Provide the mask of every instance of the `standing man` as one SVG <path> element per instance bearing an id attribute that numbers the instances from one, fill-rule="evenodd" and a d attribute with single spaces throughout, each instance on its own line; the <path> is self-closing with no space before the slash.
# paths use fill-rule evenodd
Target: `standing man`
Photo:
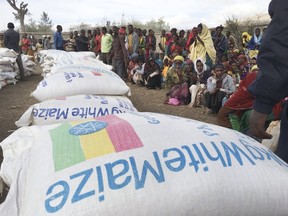
<path id="1" fill-rule="evenodd" d="M 221 63 L 221 59 L 222 55 L 226 54 L 227 52 L 227 42 L 226 38 L 222 33 L 223 29 L 222 25 L 216 27 L 216 32 L 214 36 L 212 36 L 212 38 L 215 50 L 216 50 L 216 61 L 217 63 Z"/>
<path id="2" fill-rule="evenodd" d="M 20 34 L 14 30 L 15 27 L 13 23 L 9 22 L 7 26 L 8 30 L 4 33 L 4 44 L 6 48 L 11 49 L 12 49 L 18 54 L 17 57 L 16 61 L 19 69 L 20 76 L 20 80 L 24 81 L 25 80 L 23 64 L 21 56 L 19 43 L 20 39 Z"/>
<path id="3" fill-rule="evenodd" d="M 103 62 L 103 63 L 111 65 L 110 55 L 110 51 L 112 47 L 113 40 L 112 35 L 111 35 L 107 33 L 107 29 L 106 27 L 102 27 L 101 32 L 102 30 L 101 47 L 101 52 L 102 56 L 101 58 Z"/>
<path id="4" fill-rule="evenodd" d="M 121 28 L 119 32 L 119 30 L 118 27 L 114 26 L 113 29 L 113 34 L 114 36 L 112 46 L 111 55 L 113 58 L 113 67 L 115 72 L 123 79 L 124 79 L 126 74 L 127 74 L 125 68 L 127 67 L 128 61 L 128 53 L 125 46 L 125 34 L 124 29 Z"/>
<path id="5" fill-rule="evenodd" d="M 44 42 L 44 50 L 52 49 L 50 41 L 51 37 L 52 36 L 48 35 Z"/>
<path id="6" fill-rule="evenodd" d="M 138 55 L 139 43 L 139 38 L 138 34 L 134 31 L 134 29 L 133 25 L 129 24 L 131 25 L 128 25 L 128 50 L 129 56 L 130 56 L 135 53 L 137 53 Z"/>
<path id="7" fill-rule="evenodd" d="M 266 132 L 264 127 L 268 114 L 270 114 L 274 105 L 283 99 L 288 96 L 288 49 L 288 21 L 287 17 L 288 11 L 288 0 L 271 0 L 269 7 L 269 13 L 272 19 L 268 27 L 264 38 L 260 47 L 259 54 L 257 60 L 257 64 L 260 70 L 254 83 L 249 87 L 249 91 L 256 97 L 250 119 L 250 131 L 252 135 L 261 139 L 271 139 L 272 136 Z M 278 156 L 286 162 L 288 162 L 288 105 L 287 101 L 282 113 L 280 132 L 278 146 L 275 152 Z"/>
<path id="8" fill-rule="evenodd" d="M 163 60 L 165 54 L 166 44 L 166 30 L 162 29 L 161 31 L 160 42 L 158 44 L 160 50 L 161 50 L 160 54 L 160 58 Z"/>
<path id="9" fill-rule="evenodd" d="M 145 39 L 145 57 L 146 61 L 151 57 L 153 57 L 153 52 L 156 51 L 156 36 L 155 38 L 154 31 L 151 29 L 149 29 L 148 34 Z"/>
<path id="10" fill-rule="evenodd" d="M 62 30 L 63 30 L 61 25 L 57 25 L 57 30 L 54 34 L 54 48 L 57 50 L 64 50 L 64 42 L 62 34 Z"/>
<path id="11" fill-rule="evenodd" d="M 81 28 L 80 35 L 77 40 L 76 43 L 77 47 L 77 51 L 88 51 L 89 41 L 88 37 L 86 37 L 85 32 L 85 31 L 86 30 L 82 29 Z"/>
<path id="12" fill-rule="evenodd" d="M 102 36 L 102 35 L 100 31 L 100 28 L 96 28 L 95 30 L 94 43 L 94 51 L 97 57 L 99 54 L 100 56 L 99 56 L 101 60 L 101 40 Z"/>
<path id="13" fill-rule="evenodd" d="M 236 40 L 233 35 L 232 35 L 230 31 L 228 31 L 226 32 L 227 44 L 227 50 L 229 50 L 229 48 L 235 49 L 233 48 L 238 48 L 237 43 L 236 45 Z"/>

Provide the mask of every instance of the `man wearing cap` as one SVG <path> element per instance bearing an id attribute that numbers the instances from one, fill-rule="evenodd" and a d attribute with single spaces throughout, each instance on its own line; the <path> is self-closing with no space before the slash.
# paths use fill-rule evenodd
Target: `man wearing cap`
<path id="1" fill-rule="evenodd" d="M 9 49 L 13 49 L 18 55 L 16 60 L 19 70 L 20 76 L 20 80 L 24 81 L 25 79 L 24 74 L 24 70 L 21 56 L 19 43 L 20 39 L 20 34 L 14 30 L 15 27 L 13 23 L 11 22 L 9 22 L 7 26 L 8 28 L 8 29 L 4 34 L 4 45 Z"/>

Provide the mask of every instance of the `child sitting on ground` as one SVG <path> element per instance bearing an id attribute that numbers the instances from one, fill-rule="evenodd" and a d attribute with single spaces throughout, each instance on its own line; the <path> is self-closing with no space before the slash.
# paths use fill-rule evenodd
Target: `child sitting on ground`
<path id="1" fill-rule="evenodd" d="M 144 60 L 143 58 L 139 57 L 136 67 L 133 70 L 133 74 L 134 72 L 133 79 L 134 83 L 138 84 L 142 84 L 140 85 L 144 86 L 144 83 L 142 75 L 144 74 L 144 69 L 145 65 Z"/>
<path id="2" fill-rule="evenodd" d="M 133 78 L 134 74 L 133 68 L 134 69 L 136 66 L 137 68 L 138 55 L 137 53 L 133 53 L 130 57 L 130 61 L 127 68 L 128 80 L 130 82 L 134 84 Z"/>

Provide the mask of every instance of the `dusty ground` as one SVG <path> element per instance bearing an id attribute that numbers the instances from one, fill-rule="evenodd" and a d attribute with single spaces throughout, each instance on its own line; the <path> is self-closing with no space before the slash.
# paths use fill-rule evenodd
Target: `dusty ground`
<path id="1" fill-rule="evenodd" d="M 0 104 L 1 102 L 0 111 L 0 142 L 8 136 L 18 128 L 14 124 L 26 110 L 29 106 L 38 102 L 30 96 L 30 93 L 34 91 L 38 83 L 42 80 L 42 76 L 38 75 L 28 77 L 28 81 L 19 82 L 15 85 L 6 86 L 0 90 Z M 129 98 L 137 109 L 142 112 L 155 112 L 168 114 L 175 115 L 188 118 L 191 118 L 210 123 L 216 123 L 216 117 L 210 115 L 204 114 L 204 108 L 191 108 L 186 105 L 174 107 L 174 106 L 162 104 L 164 100 L 167 89 L 157 90 L 147 90 L 146 88 L 135 85 L 131 85 L 129 82 L 130 89 L 131 87 L 132 94 Z"/>
<path id="2" fill-rule="evenodd" d="M 0 111 L 0 142 L 8 136 L 18 128 L 14 124 L 26 110 L 29 106 L 37 102 L 34 98 L 30 96 L 30 93 L 34 91 L 38 83 L 42 80 L 42 76 L 38 75 L 28 77 L 28 81 L 20 82 L 15 85 L 6 86 L 0 90 L 0 104 L 1 102 Z M 137 109 L 142 112 L 155 112 L 162 113 L 195 119 L 206 122 L 211 123 L 216 123 L 216 118 L 217 117 L 205 114 L 203 108 L 191 108 L 186 105 L 180 106 L 175 106 L 167 105 L 163 104 L 167 90 L 166 89 L 158 90 L 147 90 L 146 88 L 135 85 L 131 85 L 129 82 L 130 89 L 131 87 L 132 94 L 129 98 Z M 0 152 L 0 163 L 1 161 L 1 154 Z M 40 71 L 41 69 L 39 66 L 38 68 Z"/>
<path id="3" fill-rule="evenodd" d="M 19 82 L 15 85 L 6 86 L 0 90 L 0 136 L 0 142 L 10 135 L 14 131 L 18 128 L 14 124 L 27 109 L 31 105 L 38 102 L 34 98 L 30 96 L 30 93 L 33 92 L 38 84 L 42 79 L 42 75 L 36 75 L 28 77 L 28 81 Z M 132 85 L 129 83 L 132 92 L 132 96 L 129 97 L 133 104 L 139 111 L 144 112 L 153 112 L 162 113 L 195 119 L 209 123 L 216 123 L 216 118 L 217 117 L 205 114 L 203 108 L 191 108 L 185 105 L 177 107 L 163 104 L 164 98 L 165 100 L 166 89 L 158 90 L 146 90 L 146 88 L 136 85 Z M 3 158 L 1 148 L 0 150 L 0 166 Z M 0 197 L 0 202 L 4 199 Z M 41 69 L 38 65 L 38 70 L 42 70 Z"/>

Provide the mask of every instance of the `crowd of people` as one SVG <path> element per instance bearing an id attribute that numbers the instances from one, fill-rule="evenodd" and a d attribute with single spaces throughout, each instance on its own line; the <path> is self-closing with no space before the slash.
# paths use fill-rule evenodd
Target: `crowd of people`
<path id="1" fill-rule="evenodd" d="M 162 30 L 160 38 L 156 39 L 154 31 L 136 28 L 131 25 L 121 27 L 113 26 L 111 30 L 104 27 L 86 31 L 83 29 L 69 33 L 69 38 L 63 38 L 61 25 L 57 25 L 52 42 L 50 37 L 44 36 L 37 40 L 34 36 L 29 37 L 24 33 L 19 44 L 22 54 L 36 55 L 40 50 L 53 48 L 58 50 L 73 51 L 92 51 L 106 64 L 112 65 L 115 72 L 124 80 L 150 89 L 160 89 L 164 88 L 167 92 L 164 103 L 174 105 L 188 105 L 192 108 L 205 107 L 208 114 L 218 114 L 219 124 L 226 127 L 234 127 L 229 123 L 232 116 L 238 116 L 240 120 L 243 113 L 235 110 L 248 110 L 252 108 L 252 101 L 245 107 L 241 101 L 242 107 L 236 107 L 224 105 L 228 99 L 235 98 L 234 93 L 239 85 L 242 89 L 241 81 L 245 82 L 245 77 L 249 74 L 258 70 L 256 63 L 258 51 L 260 47 L 263 33 L 257 26 L 252 37 L 247 32 L 243 32 L 241 44 L 237 41 L 230 31 L 223 34 L 224 29 L 221 25 L 211 30 L 203 22 L 189 31 L 179 30 L 173 27 L 170 31 Z"/>
<path id="2" fill-rule="evenodd" d="M 110 31 L 105 27 L 87 31 L 83 30 L 71 32 L 68 39 L 64 40 L 62 34 L 62 26 L 58 25 L 54 37 L 54 47 L 59 50 L 74 51 L 93 51 L 105 63 L 113 66 L 113 70 L 125 81 L 150 89 L 160 89 L 164 88 L 167 92 L 164 103 L 172 105 L 187 105 L 191 108 L 205 107 L 207 114 L 217 114 L 219 125 L 245 132 L 249 127 L 247 117 L 253 106 L 254 97 L 248 92 L 247 88 L 256 78 L 258 69 L 256 62 L 258 53 L 265 30 L 256 27 L 252 36 L 246 32 L 242 32 L 242 40 L 240 44 L 228 30 L 223 34 L 224 27 L 218 26 L 214 29 L 209 29 L 203 22 L 189 31 L 179 30 L 173 27 L 170 31 L 162 30 L 160 38 L 157 39 L 153 30 L 140 29 L 130 25 L 121 27 L 113 26 Z M 279 118 L 280 102 L 271 114 L 268 121 Z"/>
<path id="3" fill-rule="evenodd" d="M 27 38 L 27 34 L 23 34 L 19 45 L 23 54 L 29 54 L 44 49 L 52 49 L 71 51 L 91 51 L 106 64 L 112 65 L 113 71 L 126 81 L 148 89 L 160 89 L 164 88 L 167 92 L 164 103 L 177 106 L 186 104 L 190 108 L 205 107 L 207 114 L 217 114 L 219 125 L 235 129 L 244 133 L 249 132 L 249 118 L 255 98 L 248 90 L 250 84 L 255 81 L 259 69 L 256 64 L 258 52 L 261 46 L 262 39 L 265 38 L 265 28 L 261 30 L 259 26 L 255 28 L 252 36 L 246 32 L 242 32 L 242 41 L 239 43 L 229 30 L 223 35 L 224 28 L 220 25 L 213 29 L 209 29 L 203 22 L 188 31 L 180 30 L 173 28 L 169 31 L 162 29 L 160 38 L 157 39 L 153 30 L 136 28 L 131 25 L 119 27 L 115 26 L 110 29 L 104 27 L 86 31 L 82 28 L 79 35 L 78 31 L 70 32 L 68 40 L 62 37 L 62 26 L 58 25 L 52 41 L 50 37 L 44 37 L 37 40 L 33 37 Z M 267 118 L 267 126 L 271 120 L 279 119 L 284 100 L 280 100 Z"/>

